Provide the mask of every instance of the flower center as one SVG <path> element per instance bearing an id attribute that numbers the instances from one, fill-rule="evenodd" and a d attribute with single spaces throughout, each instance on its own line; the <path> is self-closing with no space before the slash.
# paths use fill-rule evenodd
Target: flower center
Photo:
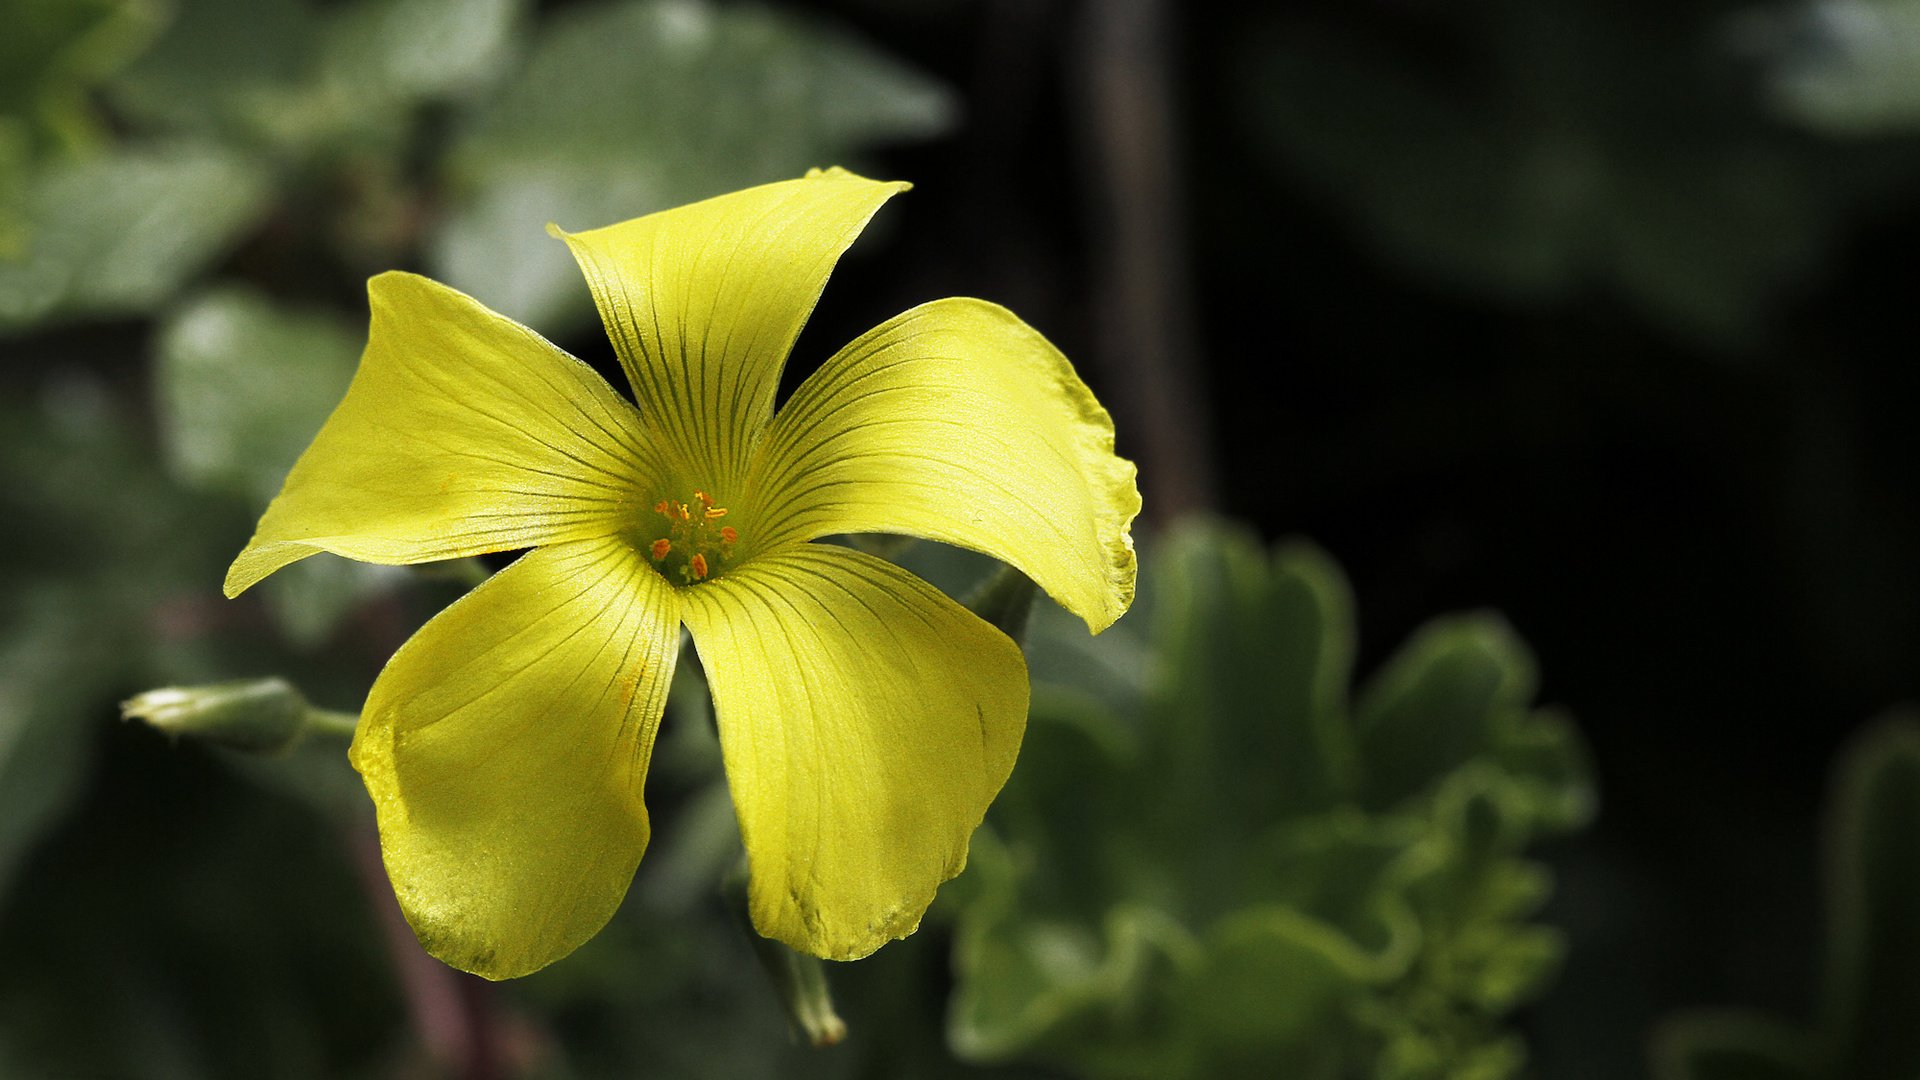
<path id="1" fill-rule="evenodd" d="M 723 563 L 731 558 L 738 541 L 737 529 L 722 522 L 729 512 L 704 491 L 696 490 L 690 501 L 659 500 L 651 509 L 658 517 L 648 535 L 655 537 L 644 549 L 662 574 L 687 585 L 702 581 L 718 573 Z"/>

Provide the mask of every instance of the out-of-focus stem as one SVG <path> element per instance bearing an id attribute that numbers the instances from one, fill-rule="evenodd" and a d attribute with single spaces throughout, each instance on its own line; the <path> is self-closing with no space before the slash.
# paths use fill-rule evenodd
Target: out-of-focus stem
<path id="1" fill-rule="evenodd" d="M 1129 439 L 1140 462 L 1146 514 L 1160 522 L 1215 504 L 1216 486 L 1209 442 L 1210 422 L 1200 385 L 1199 340 L 1193 323 L 1186 243 L 1181 219 L 1180 158 L 1169 73 L 1169 21 L 1165 0 L 1089 0 L 1081 6 L 1078 30 L 1080 104 L 1095 196 L 1090 202 L 1096 278 L 1095 314 L 1100 354 L 1119 378 L 1112 394 L 1124 441 Z"/>
<path id="2" fill-rule="evenodd" d="M 356 827 L 348 842 L 363 890 L 376 911 L 411 1019 L 422 1047 L 438 1074 L 454 1080 L 496 1080 L 503 1075 L 503 1056 L 498 1049 L 501 1033 L 490 994 L 492 989 L 476 977 L 458 972 L 433 959 L 420 947 L 394 899 L 380 855 L 378 842 L 370 829 Z"/>

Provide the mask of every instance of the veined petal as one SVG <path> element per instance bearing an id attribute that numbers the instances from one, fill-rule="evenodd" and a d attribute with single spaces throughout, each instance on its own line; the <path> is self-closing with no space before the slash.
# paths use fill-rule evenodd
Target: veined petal
<path id="1" fill-rule="evenodd" d="M 944 541 L 986 553 L 1018 568 L 1097 633 L 1123 614 L 1132 602 L 1136 567 L 1129 527 L 1141 506 L 1133 464 L 1114 455 L 1112 421 L 1060 351 L 1006 309 L 977 299 L 945 299 L 910 310 L 852 342 L 801 385 L 773 423 L 750 475 L 751 519 L 760 523 L 752 551 L 840 532 L 895 532 Z"/>
<path id="2" fill-rule="evenodd" d="M 740 475 L 749 451 L 770 416 L 782 365 L 836 262 L 887 198 L 910 185 L 871 181 L 837 168 L 798 179 L 763 185 L 602 228 L 571 234 L 549 228 L 568 243 L 590 286 L 612 342 L 630 378 L 643 415 L 699 474 L 686 482 L 723 485 Z"/>
<path id="3" fill-rule="evenodd" d="M 650 835 L 642 785 L 677 653 L 679 602 L 670 586 L 625 541 L 604 539 L 536 548 L 436 616 L 395 653 L 370 692 L 350 754 L 375 803 L 384 860 L 402 909 L 427 951 L 452 966 L 494 979 L 529 973 L 571 952 L 605 925 L 625 894 Z"/>
<path id="4" fill-rule="evenodd" d="M 916 928 L 937 887 L 964 867 L 969 838 L 1011 771 L 1025 724 L 1029 690 L 1024 659 L 1014 643 L 918 578 L 879 559 L 843 548 L 803 545 L 762 556 L 713 581 L 684 590 L 685 615 L 712 688 L 725 765 L 750 865 L 750 910 L 759 933 L 829 959 L 856 959 Z"/>
<path id="5" fill-rule="evenodd" d="M 230 598 L 286 564 L 323 550 L 363 561 L 392 564 L 442 559 L 610 534 L 632 516 L 642 479 L 658 475 L 657 454 L 646 442 L 635 411 L 594 372 L 529 329 L 490 311 L 466 295 L 416 275 L 392 272 L 374 277 L 367 286 L 372 313 L 368 346 L 346 396 L 294 467 L 226 578 L 225 591 Z"/>

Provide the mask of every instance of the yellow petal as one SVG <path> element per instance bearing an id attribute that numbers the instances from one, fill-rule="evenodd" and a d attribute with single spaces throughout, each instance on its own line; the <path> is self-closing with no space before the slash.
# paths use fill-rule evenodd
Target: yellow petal
<path id="1" fill-rule="evenodd" d="M 1112 420 L 1058 349 L 1007 310 L 981 300 L 949 299 L 926 304 L 896 317 L 847 346 L 802 384 L 775 420 L 751 473 L 749 519 L 760 523 L 743 558 L 766 547 L 842 532 L 900 532 L 969 547 L 1016 566 L 1097 633 L 1125 612 L 1134 597 L 1135 559 L 1129 528 L 1141 505 L 1132 463 L 1114 456 Z"/>
<path id="2" fill-rule="evenodd" d="M 590 369 L 527 329 L 448 287 L 411 274 L 385 273 L 368 282 L 372 318 L 367 348 L 347 394 L 297 463 L 227 576 L 225 592 L 232 597 L 282 566 L 322 550 L 377 564 L 411 563 L 608 535 L 632 517 L 642 479 L 660 471 L 632 408 Z"/>
<path id="3" fill-rule="evenodd" d="M 881 560 L 843 548 L 807 544 L 763 556 L 707 583 L 684 590 L 685 615 L 712 688 L 725 765 L 750 865 L 750 909 L 759 933 L 829 959 L 856 959 L 916 928 L 937 887 L 964 867 L 969 838 L 1011 770 L 1026 721 L 1028 687 L 1024 659 L 1013 642 L 919 579 Z"/>
<path id="4" fill-rule="evenodd" d="M 650 835 L 641 788 L 676 657 L 680 603 L 667 583 L 623 540 L 593 540 L 535 549 L 442 612 L 395 653 L 370 693 L 350 754 L 376 805 L 384 860 L 401 907 L 427 951 L 449 964 L 493 979 L 529 973 L 571 952 L 605 925 L 623 898 Z"/>
<path id="5" fill-rule="evenodd" d="M 764 185 L 602 228 L 571 234 L 549 227 L 568 243 L 590 286 L 614 347 L 630 378 L 642 412 L 695 472 L 679 483 L 725 487 L 740 475 L 748 450 L 770 416 L 780 372 L 794 340 L 812 310 L 837 260 L 887 198 L 909 185 L 870 181 L 837 168 L 798 179 Z"/>

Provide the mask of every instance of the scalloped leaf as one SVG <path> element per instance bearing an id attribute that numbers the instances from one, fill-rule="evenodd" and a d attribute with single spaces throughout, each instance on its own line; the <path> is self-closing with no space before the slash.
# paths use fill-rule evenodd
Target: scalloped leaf
<path id="1" fill-rule="evenodd" d="M 1346 705 L 1353 650 L 1351 598 L 1336 566 L 1316 549 L 1294 542 L 1269 553 L 1242 530 L 1203 523 L 1185 526 L 1147 550 L 1141 577 L 1150 619 L 1141 707 L 1107 703 L 1117 693 L 1036 695 L 1025 748 L 952 899 L 960 921 L 950 1033 L 957 1052 L 978 1059 L 1034 1058 L 1096 1077 L 1253 1074 L 1507 1077 L 1524 1061 L 1524 1047 L 1502 1022 L 1556 971 L 1563 947 L 1556 932 L 1527 923 L 1547 894 L 1548 878 L 1518 855 L 1538 833 L 1577 826 L 1592 809 L 1583 748 L 1565 717 L 1531 710 L 1532 660 L 1504 625 L 1486 615 L 1442 620 L 1423 630 L 1372 682 L 1352 717 Z"/>

